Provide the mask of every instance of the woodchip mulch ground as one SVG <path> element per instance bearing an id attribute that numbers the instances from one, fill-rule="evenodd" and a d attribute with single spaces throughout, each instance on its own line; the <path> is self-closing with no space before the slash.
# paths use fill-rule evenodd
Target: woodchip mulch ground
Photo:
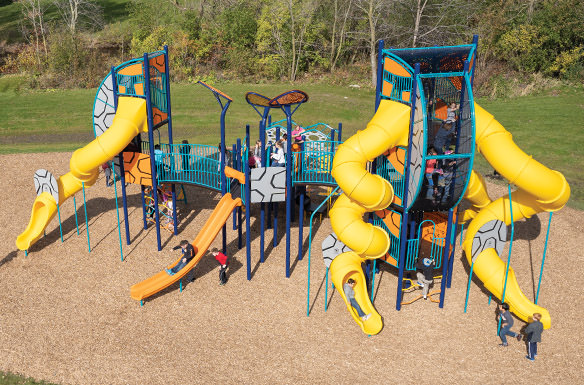
<path id="1" fill-rule="evenodd" d="M 214 260 L 206 256 L 196 268 L 196 281 L 185 286 L 181 294 L 177 284 L 147 301 L 143 307 L 129 297 L 130 286 L 156 273 L 178 256 L 170 250 L 181 239 L 193 240 L 218 200 L 217 195 L 199 188 L 187 188 L 189 205 L 181 208 L 183 218 L 178 238 L 163 231 L 163 251 L 157 253 L 155 230 L 142 230 L 139 188 L 129 186 L 129 220 L 132 244 L 123 246 L 126 259 L 120 262 L 114 192 L 102 180 L 86 191 L 92 252 L 88 253 L 81 194 L 77 199 L 81 234 L 76 233 L 73 202 L 68 200 L 62 207 L 64 244 L 60 240 L 57 219 L 49 225 L 46 237 L 36 243 L 28 255 L 15 249 L 15 238 L 27 225 L 34 196 L 32 176 L 37 168 L 46 168 L 58 176 L 67 171 L 70 153 L 0 156 L 3 208 L 0 223 L 0 370 L 20 373 L 38 379 L 67 384 L 141 384 L 252 383 L 265 384 L 332 383 L 377 384 L 396 383 L 581 383 L 584 376 L 582 350 L 578 345 L 584 340 L 583 297 L 579 281 L 584 274 L 582 259 L 582 212 L 566 208 L 554 215 L 539 302 L 551 311 L 552 329 L 545 331 L 536 362 L 525 360 L 525 345 L 512 340 L 508 348 L 499 347 L 494 313 L 495 301 L 488 305 L 488 296 L 475 281 L 472 286 L 467 314 L 463 312 L 469 267 L 457 248 L 452 289 L 447 292 L 444 310 L 433 303 L 418 301 L 395 312 L 396 272 L 387 265 L 376 278 L 376 306 L 386 325 L 379 335 L 368 338 L 352 320 L 338 294 L 329 290 L 330 308 L 324 312 L 324 269 L 319 244 L 330 231 L 328 219 L 317 225 L 311 264 L 311 317 L 306 317 L 308 260 L 293 261 L 291 278 L 285 278 L 285 238 L 281 227 L 279 244 L 273 249 L 271 230 L 266 237 L 266 263 L 259 264 L 258 222 L 252 223 L 253 280 L 246 281 L 245 250 L 238 250 L 236 235 L 228 221 L 228 253 L 232 258 L 229 284 L 218 287 L 218 268 Z M 544 244 L 548 213 L 518 223 L 511 261 L 526 296 L 534 298 Z M 297 252 L 297 226 L 293 228 L 292 251 Z M 506 189 L 491 185 L 498 194 Z M 517 320 L 515 330 L 524 324 Z M 213 245 L 220 246 L 220 236 Z"/>

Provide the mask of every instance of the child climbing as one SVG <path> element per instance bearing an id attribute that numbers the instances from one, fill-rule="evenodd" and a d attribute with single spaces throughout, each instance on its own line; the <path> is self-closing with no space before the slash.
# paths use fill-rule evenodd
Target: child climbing
<path id="1" fill-rule="evenodd" d="M 357 312 L 360 318 L 364 321 L 368 320 L 372 313 L 366 314 L 364 313 L 355 298 L 355 293 L 353 289 L 356 283 L 354 279 L 350 278 L 343 285 L 343 289 L 346 297 L 352 306 Z"/>
<path id="2" fill-rule="evenodd" d="M 428 258 L 419 258 L 416 264 L 417 272 L 416 274 L 418 279 L 417 284 L 422 287 L 422 293 L 424 300 L 427 300 L 427 296 L 430 288 L 430 286 L 433 282 L 433 272 L 435 265 L 435 260 Z"/>
<path id="3" fill-rule="evenodd" d="M 437 173 L 435 176 L 437 160 L 435 159 L 429 159 L 426 161 L 425 176 L 427 182 L 426 199 L 433 200 L 438 192 L 436 180 L 437 178 Z M 436 150 L 432 147 L 430 147 L 428 153 L 429 156 L 433 156 L 437 155 Z"/>

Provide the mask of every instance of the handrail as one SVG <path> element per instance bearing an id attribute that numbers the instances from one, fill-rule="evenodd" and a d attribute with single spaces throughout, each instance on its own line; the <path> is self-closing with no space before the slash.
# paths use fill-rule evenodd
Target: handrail
<path id="1" fill-rule="evenodd" d="M 332 196 L 340 188 L 338 185 L 323 201 L 313 212 L 310 218 L 309 223 L 310 224 L 309 231 L 309 236 L 308 257 L 308 261 L 307 284 L 307 316 L 309 316 L 310 304 L 310 276 L 311 256 L 312 234 L 312 227 L 313 219 L 315 215 L 320 209 Z M 326 296 L 325 299 L 326 301 Z M 326 308 L 326 303 L 325 306 Z"/>

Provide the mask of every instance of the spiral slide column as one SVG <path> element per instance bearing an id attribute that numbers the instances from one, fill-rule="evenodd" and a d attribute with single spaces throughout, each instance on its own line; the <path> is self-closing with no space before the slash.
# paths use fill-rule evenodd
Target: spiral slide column
<path id="1" fill-rule="evenodd" d="M 382 318 L 375 310 L 368 297 L 366 283 L 361 266 L 364 259 L 375 259 L 385 255 L 390 246 L 389 237 L 384 230 L 363 221 L 363 215 L 368 212 L 384 209 L 389 206 L 393 199 L 393 189 L 389 182 L 379 176 L 369 173 L 366 168 L 368 162 L 394 147 L 407 145 L 409 122 L 411 109 L 409 105 L 387 100 L 382 100 L 376 113 L 364 131 L 360 131 L 340 146 L 333 160 L 332 174 L 344 193 L 337 200 L 330 211 L 331 225 L 338 238 L 353 251 L 340 254 L 332 262 L 330 266 L 332 281 L 346 303 L 349 311 L 364 332 L 371 335 L 379 333 L 383 326 Z M 356 299 L 365 313 L 372 313 L 367 321 L 361 320 L 345 297 L 342 286 L 351 277 L 357 282 L 354 288 Z"/>
<path id="2" fill-rule="evenodd" d="M 561 209 L 569 199 L 570 187 L 562 174 L 546 167 L 522 151 L 513 141 L 510 133 L 486 111 L 475 103 L 476 133 L 477 147 L 491 165 L 507 180 L 518 187 L 518 191 L 489 203 L 483 186 L 476 188 L 477 194 L 473 194 L 473 189 L 469 188 L 467 196 L 479 211 L 468 227 L 463 245 L 469 264 L 474 263 L 474 272 L 492 294 L 501 299 L 503 292 L 506 264 L 498 257 L 506 241 L 506 226 L 523 218 L 528 218 L 542 211 L 555 211 Z M 551 323 L 549 312 L 545 309 L 536 305 L 523 294 L 517 282 L 513 269 L 509 269 L 504 301 L 508 303 L 512 312 L 525 321 L 536 312 L 541 313 L 544 328 L 549 328 Z M 512 218 L 510 203 L 512 204 Z"/>

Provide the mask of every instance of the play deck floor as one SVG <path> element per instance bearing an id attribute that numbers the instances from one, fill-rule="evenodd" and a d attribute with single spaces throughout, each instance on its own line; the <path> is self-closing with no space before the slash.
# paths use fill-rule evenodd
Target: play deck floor
<path id="1" fill-rule="evenodd" d="M 366 337 L 349 315 L 339 294 L 329 290 L 330 308 L 325 312 L 324 266 L 319 245 L 331 230 L 327 219 L 317 223 L 311 259 L 310 317 L 306 317 L 308 254 L 300 261 L 293 257 L 291 278 L 285 278 L 284 204 L 280 204 L 279 244 L 272 248 L 272 229 L 266 232 L 266 263 L 259 264 L 259 220 L 252 221 L 252 281 L 246 281 L 245 249 L 237 250 L 237 233 L 228 220 L 228 253 L 232 258 L 228 285 L 218 286 L 218 266 L 212 257 L 205 257 L 195 269 L 197 279 L 180 290 L 177 284 L 145 302 L 143 307 L 130 298 L 130 286 L 158 272 L 179 256 L 170 249 L 182 239 L 193 240 L 219 199 L 219 195 L 200 188 L 187 187 L 188 206 L 180 205 L 182 220 L 177 238 L 162 230 L 164 250 L 157 252 L 155 229 L 143 230 L 138 186 L 128 186 L 131 245 L 123 245 L 125 261 L 120 261 L 114 191 L 102 179 L 86 191 L 92 253 L 88 253 L 82 194 L 77 197 L 81 233 L 77 236 L 72 199 L 61 207 L 64 243 L 60 239 L 57 219 L 48 226 L 46 237 L 38 241 L 27 254 L 16 249 L 15 238 L 27 225 L 35 195 L 32 176 L 37 168 L 46 168 L 58 176 L 68 171 L 69 153 L 0 156 L 2 214 L 0 218 L 0 369 L 56 383 L 71 384 L 378 384 L 404 383 L 577 384 L 584 378 L 584 359 L 580 343 L 584 341 L 583 296 L 579 280 L 584 274 L 581 252 L 584 241 L 582 212 L 567 208 L 554 214 L 539 303 L 550 310 L 553 328 L 544 332 L 536 362 L 525 360 L 525 344 L 510 339 L 509 347 L 501 348 L 496 333 L 495 306 L 476 280 L 472 285 L 467 314 L 463 312 L 469 266 L 457 247 L 452 288 L 447 291 L 444 310 L 429 301 L 418 301 L 395 312 L 396 270 L 386 265 L 376 279 L 375 304 L 386 325 L 378 336 Z M 534 299 L 544 244 L 548 213 L 517 223 L 511 261 L 525 295 Z M 294 223 L 292 245 L 293 256 L 298 250 L 297 227 Z M 506 192 L 506 188 L 492 186 L 492 197 Z M 514 330 L 525 324 L 516 319 Z M 308 226 L 303 230 L 308 244 Z M 220 246 L 220 235 L 212 245 Z"/>

